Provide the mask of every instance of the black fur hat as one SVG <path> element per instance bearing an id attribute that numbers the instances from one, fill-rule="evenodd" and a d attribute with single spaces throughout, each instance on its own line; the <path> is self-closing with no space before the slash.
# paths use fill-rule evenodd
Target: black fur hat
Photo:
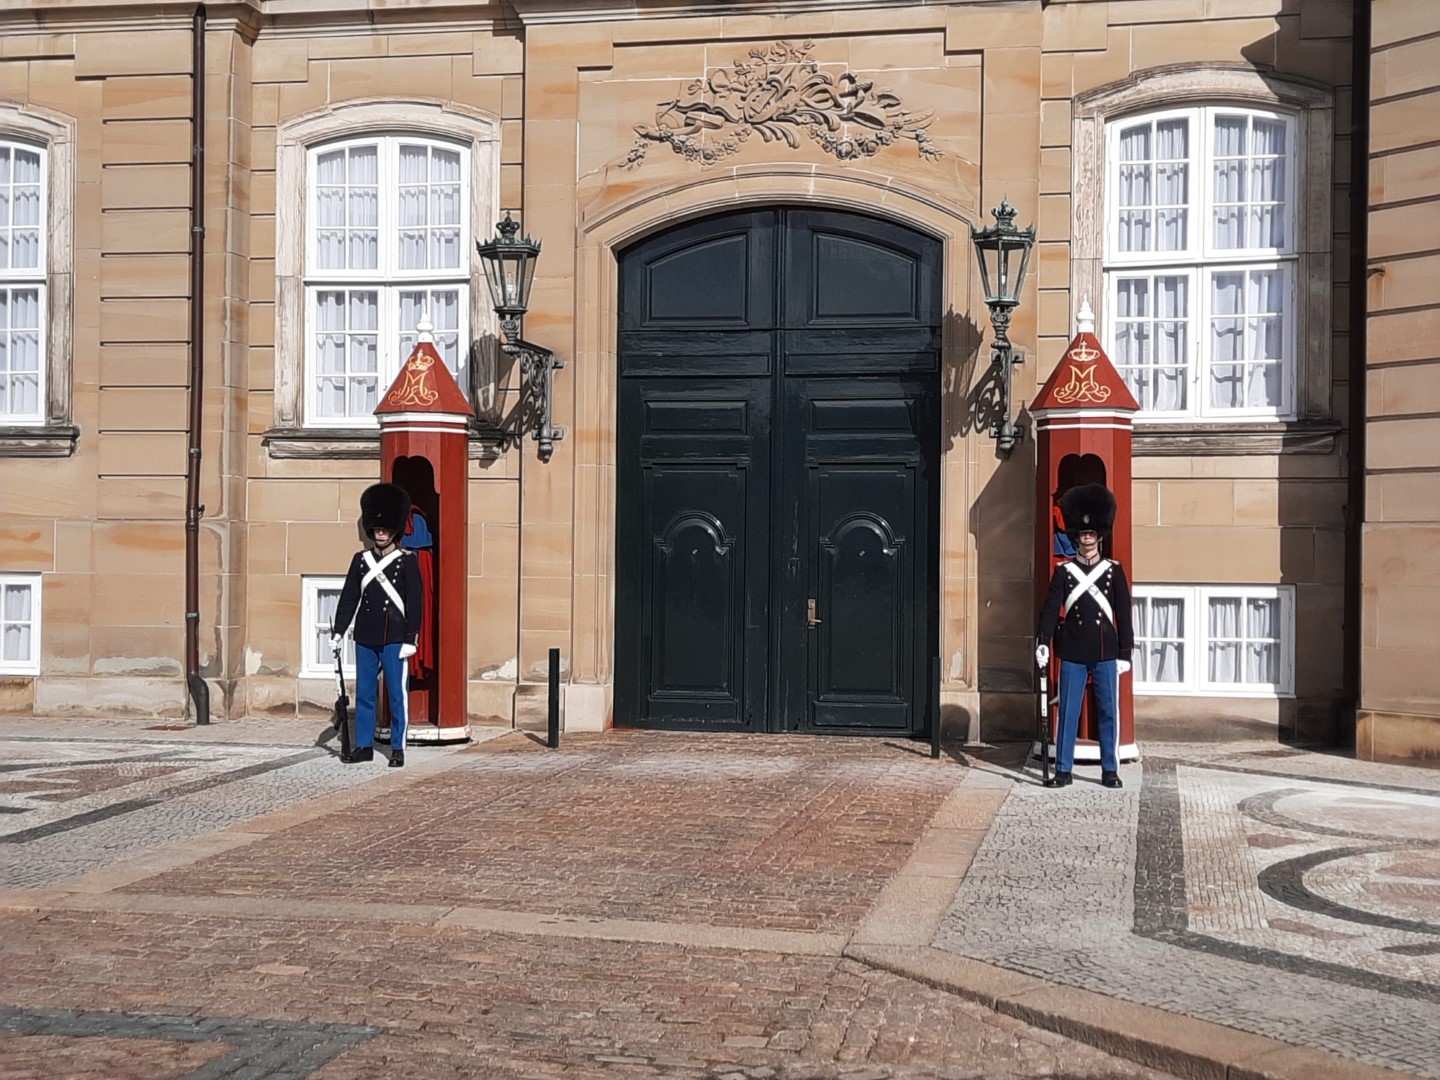
<path id="1" fill-rule="evenodd" d="M 1060 507 L 1065 523 L 1066 532 L 1073 541 L 1080 531 L 1094 530 L 1103 537 L 1112 530 L 1116 513 L 1116 501 L 1114 496 L 1103 484 L 1091 483 L 1070 488 L 1060 496 Z"/>
<path id="2" fill-rule="evenodd" d="M 382 483 L 373 484 L 363 492 L 360 499 L 362 525 L 367 535 L 373 537 L 374 530 L 378 528 L 388 529 L 397 541 L 406 528 L 411 508 L 411 499 L 404 489 L 394 484 Z"/>

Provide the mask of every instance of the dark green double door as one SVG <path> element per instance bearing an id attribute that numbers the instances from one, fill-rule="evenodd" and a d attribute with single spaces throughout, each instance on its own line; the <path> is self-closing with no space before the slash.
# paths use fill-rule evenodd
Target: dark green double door
<path id="1" fill-rule="evenodd" d="M 616 723 L 622 726 L 922 735 L 930 722 L 929 660 L 937 644 L 940 315 L 940 244 L 931 238 L 864 216 L 834 212 L 771 209 L 727 214 L 679 226 L 621 253 L 617 490 Z"/>

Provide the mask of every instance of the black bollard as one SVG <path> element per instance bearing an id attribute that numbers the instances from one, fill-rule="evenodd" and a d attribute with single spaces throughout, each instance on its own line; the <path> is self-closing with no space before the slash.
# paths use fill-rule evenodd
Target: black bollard
<path id="1" fill-rule="evenodd" d="M 559 706 L 560 652 L 558 648 L 549 649 L 547 720 L 547 748 L 558 748 L 560 744 Z"/>

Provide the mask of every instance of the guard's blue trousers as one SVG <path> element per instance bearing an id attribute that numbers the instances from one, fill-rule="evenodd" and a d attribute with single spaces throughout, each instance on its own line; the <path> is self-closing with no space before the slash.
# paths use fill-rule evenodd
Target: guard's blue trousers
<path id="1" fill-rule="evenodd" d="M 373 746 L 376 724 L 377 687 L 379 672 L 383 668 L 389 701 L 391 745 L 395 749 L 404 749 L 407 723 L 408 663 L 399 657 L 400 643 L 387 644 L 380 650 L 356 642 L 356 708 L 354 742 L 356 748 Z"/>
<path id="2" fill-rule="evenodd" d="M 1093 679 L 1099 714 L 1098 721 L 1102 771 L 1118 772 L 1118 672 L 1115 659 L 1084 664 L 1062 660 L 1060 664 L 1059 693 L 1059 725 L 1056 750 L 1056 771 L 1068 773 L 1072 771 L 1079 718 L 1088 677 Z"/>

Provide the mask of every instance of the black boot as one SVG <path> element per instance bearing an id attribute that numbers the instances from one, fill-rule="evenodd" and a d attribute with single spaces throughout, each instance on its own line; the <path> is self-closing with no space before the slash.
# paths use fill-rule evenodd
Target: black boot
<path id="1" fill-rule="evenodd" d="M 389 768 L 398 768 L 403 767 L 405 763 L 404 752 L 402 749 L 393 749 L 390 754 L 389 763 Z"/>
<path id="2" fill-rule="evenodd" d="M 1044 781 L 1044 786 L 1054 788 L 1069 786 L 1072 782 L 1072 776 L 1071 772 L 1064 772 L 1056 771 L 1050 778 Z"/>
<path id="3" fill-rule="evenodd" d="M 348 753 L 341 753 L 340 760 L 344 763 L 358 763 L 369 762 L 373 760 L 374 754 L 373 746 L 352 748 Z"/>
<path id="4" fill-rule="evenodd" d="M 1101 785 L 1107 788 L 1123 788 L 1123 783 L 1117 771 L 1102 771 Z"/>

